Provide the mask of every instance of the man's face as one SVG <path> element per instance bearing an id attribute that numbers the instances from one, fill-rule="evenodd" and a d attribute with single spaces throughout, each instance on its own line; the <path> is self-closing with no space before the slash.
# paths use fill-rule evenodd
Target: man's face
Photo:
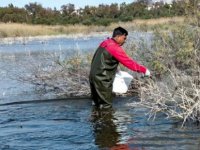
<path id="1" fill-rule="evenodd" d="M 115 39 L 118 44 L 123 45 L 125 43 L 127 36 L 125 35 L 120 35 L 116 36 L 116 39 Z"/>

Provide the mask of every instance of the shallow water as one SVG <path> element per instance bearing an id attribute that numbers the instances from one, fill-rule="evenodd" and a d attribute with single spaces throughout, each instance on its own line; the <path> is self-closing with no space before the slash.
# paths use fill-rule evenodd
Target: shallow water
<path id="1" fill-rule="evenodd" d="M 53 100 L 26 102 L 16 104 L 0 106 L 0 149 L 24 150 L 27 149 L 33 150 L 40 149 L 46 149 L 69 150 L 73 149 L 80 150 L 116 149 L 123 148 L 128 150 L 149 149 L 147 150 L 162 149 L 190 149 L 194 150 L 199 148 L 200 140 L 200 129 L 195 125 L 190 128 L 180 128 L 180 124 L 174 120 L 166 120 L 162 115 L 152 122 L 152 120 L 148 121 L 147 116 L 143 115 L 148 111 L 143 108 L 134 108 L 129 105 L 135 98 L 115 98 L 112 109 L 97 111 L 91 105 L 91 99 L 75 99 L 67 99 Z"/>
<path id="2" fill-rule="evenodd" d="M 40 93 L 40 91 L 36 91 L 34 86 L 27 82 L 23 82 L 16 80 L 20 76 L 25 76 L 31 73 L 30 67 L 35 68 L 32 66 L 43 66 L 43 68 L 50 65 L 56 61 L 56 59 L 62 61 L 69 58 L 73 55 L 76 55 L 77 53 L 81 54 L 94 51 L 99 42 L 105 39 L 105 35 L 103 36 L 94 36 L 90 37 L 90 36 L 82 38 L 69 38 L 62 37 L 42 39 L 34 39 L 25 41 L 16 39 L 11 42 L 0 42 L 0 86 L 1 84 L 0 93 L 0 103 L 16 101 L 21 100 L 26 100 L 54 98 L 57 96 L 53 93 Z"/>
<path id="3" fill-rule="evenodd" d="M 21 100 L 30 100 L 56 98 L 55 93 L 51 92 L 45 93 L 41 93 L 41 91 L 37 91 L 34 86 L 27 82 L 23 82 L 16 80 L 18 76 L 28 75 L 35 70 L 30 70 L 36 66 L 41 66 L 45 69 L 45 66 L 49 66 L 57 60 L 62 61 L 72 57 L 72 55 L 77 55 L 77 54 L 81 55 L 87 53 L 94 53 L 98 45 L 105 39 L 111 35 L 106 33 L 104 34 L 90 35 L 86 35 L 82 37 L 68 37 L 60 36 L 62 37 L 32 38 L 27 38 L 7 40 L 0 39 L 0 87 L 1 85 L 0 92 L 0 103 L 16 101 Z M 134 32 L 129 35 L 126 46 L 130 46 L 129 42 L 133 41 L 140 41 L 140 38 L 144 40 L 148 41 L 151 36 L 151 33 L 144 33 Z"/>
<path id="4" fill-rule="evenodd" d="M 138 98 L 116 98 L 113 103 L 113 109 L 97 112 L 91 105 L 91 100 L 88 98 L 58 99 L 54 92 L 47 93 L 36 90 L 35 86 L 28 83 L 17 81 L 15 76 L 19 74 L 29 74 L 31 71 L 28 64 L 39 65 L 48 65 L 57 59 L 63 60 L 78 52 L 80 53 L 93 52 L 101 41 L 107 37 L 107 35 L 98 36 L 79 38 L 64 38 L 38 39 L 27 41 L 20 41 L 16 40 L 11 43 L 0 43 L 0 149 L 21 150 L 36 150 L 40 149 L 45 150 L 49 149 L 58 150 L 89 150 L 110 149 L 114 150 L 119 149 L 126 149 L 135 150 L 146 149 L 150 150 L 159 149 L 190 149 L 194 150 L 199 149 L 200 139 L 200 129 L 195 124 L 182 128 L 180 123 L 175 120 L 167 120 L 165 115 L 159 114 L 154 121 L 148 119 L 146 114 L 148 110 L 140 107 L 134 108 L 130 104 Z M 148 40 L 150 35 L 135 33 L 129 36 L 131 40 L 138 40 L 140 37 Z"/>

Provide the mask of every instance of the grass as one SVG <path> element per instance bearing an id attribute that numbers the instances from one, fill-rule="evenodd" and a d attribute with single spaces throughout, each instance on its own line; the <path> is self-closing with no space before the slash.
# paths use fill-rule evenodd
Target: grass
<path id="1" fill-rule="evenodd" d="M 137 19 L 130 22 L 123 23 L 123 22 L 112 24 L 109 28 L 113 29 L 114 28 L 119 25 L 122 26 L 127 29 L 131 31 L 132 30 L 138 30 L 147 31 L 151 31 L 158 27 L 161 29 L 165 30 L 171 28 L 176 26 L 174 25 L 181 24 L 185 21 L 186 18 L 184 17 L 170 17 L 172 18 L 167 18 L 151 19 Z"/>
<path id="2" fill-rule="evenodd" d="M 155 26 L 163 26 L 163 30 L 170 27 L 176 23 L 176 24 L 184 22 L 185 17 L 174 17 L 172 18 L 163 18 L 155 19 L 141 20 L 137 19 L 130 22 L 122 22 L 114 23 L 109 26 L 106 27 L 102 26 L 95 26 L 75 25 L 68 25 L 64 26 L 58 25 L 53 26 L 41 25 L 20 24 L 14 23 L 0 23 L 0 36 L 1 38 L 10 37 L 21 37 L 36 36 L 49 35 L 78 34 L 76 33 L 87 34 L 93 32 L 112 32 L 115 27 L 122 26 L 128 30 L 130 31 L 135 30 L 145 30 L 145 31 L 154 29 Z"/>

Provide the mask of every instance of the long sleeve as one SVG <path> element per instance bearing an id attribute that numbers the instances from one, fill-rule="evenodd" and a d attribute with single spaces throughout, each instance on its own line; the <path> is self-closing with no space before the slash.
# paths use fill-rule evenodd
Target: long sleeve
<path id="1" fill-rule="evenodd" d="M 121 46 L 120 46 L 112 40 L 112 42 L 111 39 L 110 39 L 108 40 L 107 41 L 107 42 L 101 44 L 100 46 L 104 47 L 110 54 L 122 64 L 126 67 L 133 71 L 136 71 L 141 73 L 145 73 L 146 71 L 146 67 L 143 66 L 138 63 L 127 55 L 125 51 L 123 50 Z"/>

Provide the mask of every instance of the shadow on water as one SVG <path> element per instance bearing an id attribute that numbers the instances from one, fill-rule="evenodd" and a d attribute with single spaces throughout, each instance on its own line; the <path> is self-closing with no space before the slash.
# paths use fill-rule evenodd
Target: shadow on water
<path id="1" fill-rule="evenodd" d="M 116 98 L 113 103 L 113 108 L 106 110 L 96 110 L 91 105 L 91 99 L 85 98 L 72 98 L 70 99 L 59 99 L 38 101 L 32 101 L 13 103 L 8 103 L 0 106 L 0 149 L 7 149 L 18 150 L 29 149 L 33 150 L 44 149 L 69 150 L 73 149 L 78 150 L 120 150 L 124 149 L 128 150 L 159 149 L 198 149 L 200 141 L 200 130 L 198 126 L 194 126 L 185 128 L 180 128 L 181 124 L 175 120 L 166 119 L 162 114 L 157 116 L 157 117 L 154 121 L 148 120 L 148 116 L 144 115 L 149 111 L 141 107 L 135 108 L 129 106 L 136 99 L 132 98 Z"/>
<path id="2" fill-rule="evenodd" d="M 114 111 L 113 109 L 97 110 L 94 108 L 92 111 L 91 121 L 94 129 L 95 144 L 99 146 L 99 148 L 112 147 L 116 145 L 119 141 L 119 137 L 121 135 L 117 132 L 115 123 L 113 122 L 114 116 L 113 117 Z"/>

